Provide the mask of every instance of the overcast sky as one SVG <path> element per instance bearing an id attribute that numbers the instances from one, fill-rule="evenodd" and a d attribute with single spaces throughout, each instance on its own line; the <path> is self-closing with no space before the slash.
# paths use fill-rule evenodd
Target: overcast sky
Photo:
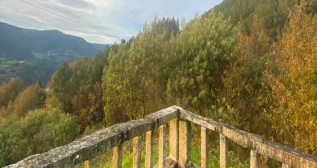
<path id="1" fill-rule="evenodd" d="M 188 20 L 192 19 L 196 13 L 201 14 L 223 1 L 221 0 L 0 0 L 0 21 L 20 27 L 27 28 L 45 30 L 52 29 L 56 29 L 68 34 L 82 37 L 89 42 L 109 44 L 120 41 L 122 39 L 130 39 L 130 37 L 136 35 L 143 27 L 143 23 L 152 21 L 155 16 L 162 17 L 169 17 L 184 18 Z"/>

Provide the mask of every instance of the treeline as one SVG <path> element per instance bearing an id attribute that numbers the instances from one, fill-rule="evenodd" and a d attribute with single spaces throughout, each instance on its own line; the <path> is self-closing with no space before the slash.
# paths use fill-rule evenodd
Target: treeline
<path id="1" fill-rule="evenodd" d="M 132 43 L 120 43 L 118 51 L 111 51 L 108 58 L 109 62 L 104 71 L 103 86 L 105 105 L 105 120 L 107 125 L 142 117 L 147 114 L 164 107 L 176 104 L 205 116 L 232 124 L 246 131 L 262 135 L 270 139 L 313 154 L 317 153 L 316 131 L 317 127 L 316 98 L 315 74 L 316 70 L 316 24 L 315 9 L 313 5 L 315 1 L 298 3 L 294 1 L 250 1 L 225 1 L 214 9 L 202 15 L 187 23 L 181 22 L 177 29 L 178 22 L 172 19 L 157 19 L 147 26 L 133 39 Z M 231 8 L 225 5 L 231 3 L 232 7 L 228 12 L 220 10 Z"/>
<path id="2" fill-rule="evenodd" d="M 317 34 L 316 1 L 278 0 L 224 0 L 220 5 L 188 22 L 171 18 L 158 18 L 146 25 L 140 33 L 128 41 L 123 40 L 119 43 L 105 49 L 105 52 L 90 59 L 83 58 L 70 64 L 65 64 L 54 73 L 46 89 L 39 83 L 24 89 L 22 81 L 16 78 L 0 86 L 0 104 L 1 108 L 0 137 L 7 141 L 0 141 L 0 165 L 12 163 L 30 154 L 47 150 L 47 146 L 54 147 L 63 143 L 67 143 L 98 124 L 109 126 L 113 124 L 143 117 L 151 112 L 175 104 L 204 116 L 228 123 L 246 131 L 261 135 L 269 139 L 312 154 L 317 154 L 317 88 L 316 84 Z M 71 137 L 56 141 L 56 136 L 38 134 L 38 132 L 23 132 L 28 126 L 29 120 L 33 117 L 44 123 L 34 125 L 34 129 L 44 130 L 48 129 L 47 123 L 59 126 L 49 127 L 51 132 L 72 133 Z M 22 143 L 34 143 L 39 138 L 52 140 L 38 144 L 37 150 L 20 148 Z M 1 145 L 9 149 L 23 154 L 6 155 Z M 27 138 L 19 140 L 19 136 Z M 65 126 L 70 129 L 60 129 Z M 55 119 L 59 117 L 67 119 Z"/>
<path id="3" fill-rule="evenodd" d="M 232 124 L 239 128 L 265 137 L 272 140 L 313 154 L 317 154 L 317 135 L 316 88 L 315 81 L 317 53 L 316 49 L 316 1 L 283 1 L 225 0 L 223 3 L 206 13 L 187 23 L 169 19 L 157 19 L 145 26 L 143 30 L 130 42 L 122 42 L 118 49 L 110 52 L 107 65 L 104 70 L 103 81 L 103 88 L 105 104 L 105 120 L 107 125 L 142 117 L 156 110 L 175 104 L 208 117 Z"/>
<path id="4" fill-rule="evenodd" d="M 92 58 L 83 58 L 70 64 L 64 63 L 53 75 L 49 84 L 44 87 L 40 80 L 35 84 L 24 88 L 23 80 L 19 78 L 13 78 L 7 83 L 0 84 L 0 167 L 6 165 L 16 162 L 30 155 L 46 152 L 50 149 L 69 143 L 79 137 L 94 130 L 94 127 L 98 127 L 104 118 L 104 114 L 103 110 L 104 102 L 102 96 L 101 80 L 104 67 L 107 63 L 107 58 L 111 49 L 107 47 L 103 53 Z M 113 49 L 117 47 L 114 44 Z"/>

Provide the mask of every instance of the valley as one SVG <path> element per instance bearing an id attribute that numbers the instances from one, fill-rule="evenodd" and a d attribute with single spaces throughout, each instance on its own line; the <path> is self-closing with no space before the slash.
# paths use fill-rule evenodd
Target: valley
<path id="1" fill-rule="evenodd" d="M 38 80 L 46 84 L 50 79 L 55 70 L 65 62 L 70 63 L 84 56 L 90 57 L 102 52 L 106 46 L 105 44 L 101 44 L 89 43 L 82 38 L 65 34 L 56 30 L 43 30 L 45 31 L 37 30 L 25 29 L 0 22 L 0 40 L 4 42 L 0 46 L 0 83 L 7 82 L 13 77 L 20 77 L 26 86 L 34 83 Z"/>
<path id="2" fill-rule="evenodd" d="M 78 53 L 73 50 L 49 50 L 43 53 L 39 52 L 32 52 L 34 56 L 32 60 L 24 60 L 14 59 L 0 58 L 0 83 L 8 81 L 13 77 L 18 76 L 22 78 L 26 85 L 33 84 L 36 80 L 40 79 L 43 83 L 47 83 L 50 79 L 51 75 L 53 74 L 55 70 L 65 62 L 70 63 L 82 57 Z"/>

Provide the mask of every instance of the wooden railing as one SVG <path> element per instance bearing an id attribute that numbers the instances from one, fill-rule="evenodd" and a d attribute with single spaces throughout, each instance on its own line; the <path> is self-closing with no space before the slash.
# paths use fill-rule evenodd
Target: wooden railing
<path id="1" fill-rule="evenodd" d="M 155 128 L 159 130 L 159 138 L 158 143 L 159 153 L 159 157 L 157 165 L 159 168 L 166 167 L 178 167 L 182 168 L 189 167 L 196 167 L 190 162 L 191 150 L 191 122 L 201 126 L 201 167 L 204 168 L 208 167 L 208 132 L 211 130 L 219 133 L 220 139 L 220 167 L 224 168 L 228 167 L 228 139 L 242 146 L 251 150 L 250 155 L 250 167 L 253 168 L 259 166 L 258 155 L 260 154 L 264 155 L 283 163 L 283 167 L 294 167 L 317 168 L 317 157 L 264 139 L 261 137 L 235 128 L 226 124 L 217 122 L 211 119 L 203 117 L 185 110 L 177 106 L 173 106 L 148 115 L 146 118 L 115 125 L 80 139 L 76 140 L 70 144 L 53 149 L 45 153 L 31 156 L 15 164 L 10 165 L 5 168 L 26 167 L 51 167 L 71 167 L 77 164 L 84 162 L 86 168 L 90 166 L 89 160 L 109 150 L 113 149 L 112 163 L 112 167 L 117 168 L 122 167 L 122 146 L 123 142 L 133 139 L 133 163 L 132 167 L 136 168 L 141 167 L 141 156 L 142 136 L 145 136 L 145 150 L 146 154 L 145 161 L 145 167 L 149 168 L 153 167 L 153 136 Z M 168 157 L 164 156 L 164 149 L 166 129 L 166 124 L 169 125 L 168 129 L 169 147 L 170 149 Z"/>

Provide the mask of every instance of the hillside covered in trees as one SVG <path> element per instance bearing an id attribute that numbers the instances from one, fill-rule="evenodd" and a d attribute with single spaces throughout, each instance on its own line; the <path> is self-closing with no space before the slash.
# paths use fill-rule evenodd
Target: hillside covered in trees
<path id="1" fill-rule="evenodd" d="M 65 62 L 72 62 L 84 56 L 89 56 L 89 57 L 102 52 L 107 45 L 105 44 L 98 44 L 90 43 L 79 37 L 68 35 L 56 30 L 37 30 L 21 28 L 0 22 L 0 42 L 1 40 L 0 49 L 0 83 L 11 81 L 10 78 L 18 76 L 23 79 L 24 83 L 28 85 L 34 84 L 38 78 L 44 83 L 47 83 L 50 79 L 51 75 Z"/>
<path id="2" fill-rule="evenodd" d="M 317 61 L 317 0 L 303 0 L 224 0 L 221 4 L 190 21 L 180 20 L 172 18 L 157 18 L 145 25 L 140 33 L 128 41 L 124 40 L 105 49 L 103 53 L 90 58 L 82 58 L 70 64 L 64 63 L 53 75 L 47 86 L 43 86 L 40 82 L 25 88 L 21 79 L 13 77 L 10 82 L 1 84 L 0 90 L 0 166 L 15 162 L 29 155 L 46 151 L 51 148 L 67 143 L 98 128 L 109 126 L 113 124 L 143 117 L 152 112 L 176 104 L 186 109 L 222 122 L 228 123 L 243 130 L 260 135 L 271 140 L 311 154 L 317 155 L 317 87 L 316 83 Z"/>
<path id="3" fill-rule="evenodd" d="M 5 41 L 0 47 L 0 56 L 9 59 L 28 60 L 32 60 L 35 54 L 31 52 L 43 53 L 47 53 L 48 50 L 54 50 L 67 49 L 75 51 L 79 55 L 92 56 L 100 51 L 99 45 L 95 44 L 89 43 L 82 38 L 70 35 L 68 35 L 56 30 L 39 30 L 27 29 L 21 28 L 4 23 L 0 22 L 0 41 Z M 102 46 L 105 47 L 105 45 Z"/>

